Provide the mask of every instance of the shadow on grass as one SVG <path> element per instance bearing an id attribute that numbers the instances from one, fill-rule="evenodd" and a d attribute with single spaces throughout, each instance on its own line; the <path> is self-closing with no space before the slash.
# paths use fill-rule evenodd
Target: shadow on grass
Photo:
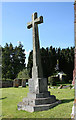
<path id="1" fill-rule="evenodd" d="M 3 97 L 5 98 L 0 98 L 0 100 L 5 99 L 8 97 Z"/>
<path id="2" fill-rule="evenodd" d="M 61 101 L 62 103 L 60 104 L 64 103 L 68 103 L 74 101 L 74 99 L 62 99 Z"/>

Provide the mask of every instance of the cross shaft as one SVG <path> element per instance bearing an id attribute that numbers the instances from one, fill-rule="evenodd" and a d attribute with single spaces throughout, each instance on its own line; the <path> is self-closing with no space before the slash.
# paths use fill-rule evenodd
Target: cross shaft
<path id="1" fill-rule="evenodd" d="M 38 19 L 37 17 L 37 13 L 36 12 L 32 14 L 32 22 L 27 23 L 27 27 L 29 30 L 32 26 L 33 32 L 33 64 L 32 73 L 32 77 L 36 78 L 41 77 L 43 76 L 41 64 L 40 50 L 39 39 L 38 28 L 38 24 L 43 23 L 43 18 L 41 15 Z"/>

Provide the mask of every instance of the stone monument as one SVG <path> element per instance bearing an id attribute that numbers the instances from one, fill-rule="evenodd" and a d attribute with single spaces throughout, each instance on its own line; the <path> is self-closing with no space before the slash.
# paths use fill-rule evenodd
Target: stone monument
<path id="1" fill-rule="evenodd" d="M 41 63 L 40 50 L 39 39 L 38 28 L 38 24 L 44 23 L 43 22 L 43 18 L 41 15 L 38 19 L 37 17 L 37 13 L 35 13 L 37 12 L 33 13 L 32 18 L 32 22 L 30 22 L 27 24 L 27 28 L 29 29 L 32 28 L 33 30 L 33 62 L 32 75 L 32 79 L 29 79 L 29 92 L 27 96 L 27 98 L 23 98 L 23 101 L 18 104 L 18 110 L 23 110 L 31 112 L 38 111 L 47 110 L 55 106 L 60 103 L 62 102 L 58 100 L 55 99 L 57 98 L 53 95 L 50 95 L 50 92 L 48 90 L 48 85 L 47 78 L 45 78 L 43 77 L 43 73 Z"/>

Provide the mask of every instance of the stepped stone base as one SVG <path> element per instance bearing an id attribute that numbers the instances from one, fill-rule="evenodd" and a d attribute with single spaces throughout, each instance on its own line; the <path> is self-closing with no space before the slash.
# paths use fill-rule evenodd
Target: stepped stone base
<path id="1" fill-rule="evenodd" d="M 60 103 L 61 103 L 61 101 L 57 101 L 55 96 L 54 95 L 50 95 L 50 92 L 48 90 L 47 79 L 45 78 L 36 78 L 38 79 L 33 80 L 35 79 L 29 79 L 29 93 L 27 94 L 27 98 L 23 98 L 23 101 L 18 104 L 17 107 L 18 105 L 18 110 L 24 110 L 29 112 L 40 111 L 47 110 L 55 106 Z"/>
<path id="2" fill-rule="evenodd" d="M 26 104 L 21 102 L 21 103 L 18 104 L 18 110 L 24 110 L 29 112 L 42 111 L 47 110 L 54 107 L 55 106 L 61 103 L 61 101 L 57 101 L 51 104 L 47 104 L 39 105 L 31 106 L 33 105 L 26 105 Z"/>
<path id="3" fill-rule="evenodd" d="M 57 98 L 53 95 L 49 95 L 49 91 L 48 93 L 47 91 L 48 94 L 42 93 L 37 94 L 33 94 L 29 93 L 27 98 L 23 98 L 23 101 L 18 104 L 17 107 L 18 105 L 18 110 L 24 110 L 30 112 L 40 111 L 47 110 L 61 103 L 62 102 L 55 99 Z"/>

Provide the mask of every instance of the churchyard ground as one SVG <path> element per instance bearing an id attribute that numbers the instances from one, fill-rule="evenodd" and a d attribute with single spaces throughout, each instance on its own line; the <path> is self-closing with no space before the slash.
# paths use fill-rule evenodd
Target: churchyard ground
<path id="1" fill-rule="evenodd" d="M 27 96 L 27 94 L 29 91 L 28 87 L 24 88 L 20 87 L 19 88 L 15 88 L 9 87 L 11 88 L 0 88 L 0 92 L 2 89 L 2 99 L 1 98 L 0 101 L 2 100 L 2 114 L 2 118 L 71 118 L 72 106 L 73 106 L 74 96 L 74 89 L 68 89 L 70 88 L 64 89 L 57 89 L 57 86 L 54 90 L 54 88 L 52 89 L 48 89 L 51 93 L 52 94 L 56 96 L 56 98 L 62 101 L 62 103 L 53 108 L 46 111 L 42 111 L 30 113 L 31 112 L 22 111 L 18 111 L 17 108 L 17 104 L 21 101 L 22 101 L 23 98 Z"/>

